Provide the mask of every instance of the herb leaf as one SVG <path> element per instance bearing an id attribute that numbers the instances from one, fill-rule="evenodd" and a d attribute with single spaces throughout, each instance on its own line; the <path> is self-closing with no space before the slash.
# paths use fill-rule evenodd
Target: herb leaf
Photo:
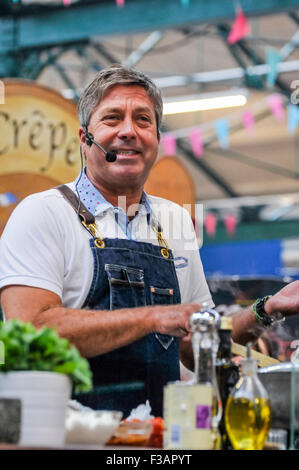
<path id="1" fill-rule="evenodd" d="M 49 371 L 67 374 L 71 379 L 75 393 L 80 393 L 89 391 L 92 387 L 92 374 L 87 360 L 81 356 L 79 352 L 75 346 L 70 344 L 68 340 L 59 336 L 54 328 L 50 328 L 44 327 L 38 330 L 31 324 L 15 319 L 4 322 L 0 322 L 0 341 L 4 344 L 5 354 L 5 363 L 0 365 L 0 372 L 6 372 L 20 370 L 32 370 Z"/>

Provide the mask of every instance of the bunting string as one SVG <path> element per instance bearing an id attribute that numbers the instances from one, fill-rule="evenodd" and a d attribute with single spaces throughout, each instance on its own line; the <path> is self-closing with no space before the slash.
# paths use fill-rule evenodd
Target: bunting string
<path id="1" fill-rule="evenodd" d="M 264 111 L 266 107 L 280 124 L 286 122 L 286 130 L 289 135 L 294 134 L 299 124 L 299 107 L 294 104 L 290 104 L 286 98 L 278 93 L 274 93 L 261 100 L 245 110 L 231 113 L 228 117 L 204 123 L 200 125 L 178 129 L 174 131 L 162 133 L 161 141 L 164 152 L 168 155 L 176 155 L 176 140 L 188 137 L 194 156 L 198 158 L 202 158 L 204 151 L 204 145 L 205 141 L 204 134 L 206 138 L 216 133 L 220 145 L 222 149 L 226 150 L 230 147 L 229 138 L 230 130 L 236 123 L 240 123 L 251 137 L 255 131 L 255 114 Z"/>

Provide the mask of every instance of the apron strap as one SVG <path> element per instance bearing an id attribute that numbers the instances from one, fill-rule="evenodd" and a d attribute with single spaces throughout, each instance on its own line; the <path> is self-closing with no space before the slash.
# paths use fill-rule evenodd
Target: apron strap
<path id="1" fill-rule="evenodd" d="M 63 184 L 58 186 L 55 189 L 59 190 L 65 198 L 70 204 L 77 213 L 79 217 L 81 222 L 84 221 L 87 225 L 96 223 L 95 222 L 95 218 L 93 214 L 89 211 L 87 209 L 82 202 L 72 190 L 66 185 Z"/>
<path id="2" fill-rule="evenodd" d="M 100 248 L 105 248 L 105 243 L 101 237 L 97 233 L 97 229 L 94 215 L 89 211 L 82 202 L 72 190 L 66 185 L 63 184 L 54 188 L 61 192 L 64 197 L 69 203 L 75 211 L 79 218 L 81 223 L 84 227 L 95 239 L 95 245 Z"/>

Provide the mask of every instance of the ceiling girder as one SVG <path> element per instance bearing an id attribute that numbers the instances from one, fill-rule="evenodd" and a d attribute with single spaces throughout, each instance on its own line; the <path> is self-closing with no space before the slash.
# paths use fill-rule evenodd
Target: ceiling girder
<path id="1" fill-rule="evenodd" d="M 151 49 L 153 49 L 156 44 L 161 40 L 163 36 L 162 32 L 158 31 L 153 31 L 140 45 L 136 50 L 132 51 L 130 55 L 122 62 L 124 66 L 130 67 L 134 67 Z"/>
<path id="2" fill-rule="evenodd" d="M 235 3 L 230 0 L 192 0 L 186 8 L 180 1 L 166 0 L 131 0 L 125 4 L 125 8 L 117 9 L 114 0 L 97 2 L 81 2 L 67 8 L 48 9 L 45 11 L 36 9 L 34 14 L 28 14 L 25 7 L 21 9 L 16 17 L 7 16 L 0 18 L 0 51 L 14 50 L 14 46 L 6 43 L 3 37 L 3 30 L 17 21 L 18 32 L 17 45 L 19 49 L 44 45 L 59 44 L 87 39 L 92 36 L 99 35 L 103 36 L 119 34 L 127 34 L 164 29 L 181 28 L 190 25 L 204 23 L 215 24 L 231 20 L 235 17 Z M 298 0 L 242 0 L 242 7 L 247 17 L 268 15 L 283 12 L 295 12 L 299 7 Z"/>
<path id="3" fill-rule="evenodd" d="M 201 72 L 188 75 L 174 75 L 155 79 L 155 83 L 161 88 L 176 87 L 185 86 L 192 83 L 203 84 L 212 83 L 227 82 L 244 79 L 246 75 L 255 76 L 262 76 L 267 74 L 270 69 L 267 64 L 262 63 L 261 65 L 249 66 L 245 70 L 241 67 L 205 72 Z M 277 69 L 280 74 L 299 71 L 299 61 L 296 60 L 279 63 Z"/>

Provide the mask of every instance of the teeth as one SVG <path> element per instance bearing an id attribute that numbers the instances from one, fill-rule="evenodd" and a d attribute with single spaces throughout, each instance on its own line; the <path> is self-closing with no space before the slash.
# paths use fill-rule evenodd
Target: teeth
<path id="1" fill-rule="evenodd" d="M 128 150 L 124 151 L 117 151 L 117 154 L 122 155 L 132 155 L 137 153 L 137 151 L 131 151 Z"/>

